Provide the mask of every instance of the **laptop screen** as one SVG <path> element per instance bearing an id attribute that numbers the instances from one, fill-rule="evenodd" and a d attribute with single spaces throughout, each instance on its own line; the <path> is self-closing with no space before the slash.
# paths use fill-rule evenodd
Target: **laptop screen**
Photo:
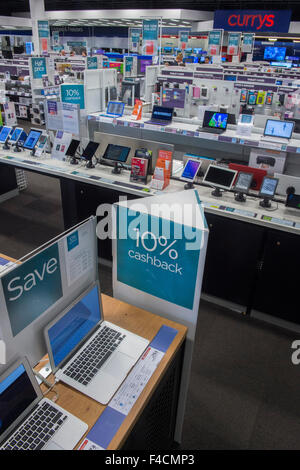
<path id="1" fill-rule="evenodd" d="M 283 138 L 289 139 L 291 138 L 294 126 L 294 122 L 290 121 L 285 121 L 273 120 L 267 119 L 264 131 L 264 135 L 267 136 Z"/>
<path id="2" fill-rule="evenodd" d="M 204 116 L 203 123 L 203 127 L 210 128 L 219 128 L 225 130 L 226 130 L 227 126 L 228 114 L 226 113 L 215 112 L 209 111 L 205 111 Z"/>
<path id="3" fill-rule="evenodd" d="M 151 120 L 167 121 L 171 121 L 172 120 L 173 112 L 173 108 L 171 108 L 160 106 L 154 105 L 153 108 Z"/>
<path id="4" fill-rule="evenodd" d="M 0 440 L 4 433 L 32 403 L 37 397 L 37 395 L 25 368 L 23 364 L 20 364 L 7 376 L 3 379 L 0 379 Z"/>
<path id="5" fill-rule="evenodd" d="M 48 330 L 49 343 L 55 367 L 58 367 L 65 359 L 91 331 L 101 319 L 101 313 L 98 289 L 96 285 L 69 310 L 53 324 Z"/>
<path id="6" fill-rule="evenodd" d="M 108 103 L 107 110 L 107 114 L 110 114 L 118 116 L 122 116 L 125 104 L 122 102 L 115 102 L 111 101 Z"/>

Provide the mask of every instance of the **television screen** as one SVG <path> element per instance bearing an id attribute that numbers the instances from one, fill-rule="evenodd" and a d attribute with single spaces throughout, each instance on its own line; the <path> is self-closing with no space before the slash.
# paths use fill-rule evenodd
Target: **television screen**
<path id="1" fill-rule="evenodd" d="M 286 47 L 281 47 L 269 46 L 264 48 L 264 59 L 268 60 L 277 61 L 283 61 L 285 58 L 286 51 Z"/>

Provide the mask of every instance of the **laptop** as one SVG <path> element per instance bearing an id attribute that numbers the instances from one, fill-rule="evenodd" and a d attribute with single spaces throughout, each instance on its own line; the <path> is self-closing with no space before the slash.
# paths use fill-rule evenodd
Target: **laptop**
<path id="1" fill-rule="evenodd" d="M 121 102 L 109 101 L 108 105 L 107 106 L 106 114 L 100 114 L 100 116 L 113 118 L 116 117 L 120 117 L 123 115 L 124 111 L 125 103 Z"/>
<path id="2" fill-rule="evenodd" d="M 0 377 L 0 450 L 72 450 L 88 429 L 88 425 L 47 398 L 44 398 L 27 358 L 21 358 Z"/>
<path id="3" fill-rule="evenodd" d="M 225 132 L 227 128 L 228 117 L 228 113 L 223 113 L 211 111 L 205 111 L 203 121 L 202 128 L 198 129 L 199 131 L 217 134 L 220 134 Z"/>
<path id="4" fill-rule="evenodd" d="M 273 143 L 284 144 L 288 143 L 292 135 L 294 129 L 295 123 L 294 121 L 284 121 L 271 119 L 267 119 L 264 130 L 264 134 L 260 141 Z"/>
<path id="5" fill-rule="evenodd" d="M 145 121 L 145 123 L 162 126 L 166 126 L 170 124 L 171 124 L 173 116 L 174 109 L 172 108 L 155 105 L 153 107 L 151 119 L 149 121 Z"/>
<path id="6" fill-rule="evenodd" d="M 103 319 L 103 313 L 99 283 L 98 281 L 78 297 L 73 303 L 46 326 L 45 331 L 45 336 L 51 368 L 56 378 L 100 403 L 107 404 L 122 383 L 149 343 L 149 341 Z"/>

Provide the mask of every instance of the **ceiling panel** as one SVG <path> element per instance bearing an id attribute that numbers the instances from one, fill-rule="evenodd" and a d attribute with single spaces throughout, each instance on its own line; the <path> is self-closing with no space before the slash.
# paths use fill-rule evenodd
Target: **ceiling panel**
<path id="1" fill-rule="evenodd" d="M 292 9 L 292 20 L 300 20 L 300 15 L 299 0 L 264 0 L 260 1 L 254 0 L 165 0 L 147 0 L 147 2 L 141 2 L 141 0 L 79 0 L 45 0 L 45 8 L 47 11 L 52 10 L 78 10 L 101 9 L 128 9 L 145 8 L 145 5 L 148 9 L 163 8 L 202 10 L 213 11 L 217 9 L 235 9 L 239 8 L 244 9 Z M 10 0 L 6 2 L 2 0 L 0 2 L 0 15 L 8 16 L 16 12 L 29 12 L 29 0 Z"/>

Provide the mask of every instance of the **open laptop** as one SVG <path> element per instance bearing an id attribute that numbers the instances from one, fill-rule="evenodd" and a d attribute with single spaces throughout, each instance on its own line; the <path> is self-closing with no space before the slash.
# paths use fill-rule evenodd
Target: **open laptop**
<path id="1" fill-rule="evenodd" d="M 227 128 L 228 117 L 228 113 L 223 113 L 211 111 L 205 111 L 204 115 L 203 120 L 202 128 L 199 128 L 198 131 L 207 132 L 209 133 L 220 134 L 225 132 Z"/>
<path id="2" fill-rule="evenodd" d="M 294 121 L 284 121 L 271 119 L 267 119 L 264 130 L 264 134 L 260 141 L 284 144 L 288 143 L 292 136 L 295 124 Z"/>
<path id="3" fill-rule="evenodd" d="M 145 123 L 157 125 L 162 126 L 166 126 L 170 124 L 171 124 L 173 116 L 174 109 L 172 108 L 155 105 L 153 107 L 151 119 L 149 121 L 145 121 Z"/>
<path id="4" fill-rule="evenodd" d="M 100 114 L 100 116 L 113 118 L 116 117 L 120 117 L 123 115 L 124 111 L 125 103 L 121 102 L 109 101 L 108 105 L 107 106 L 106 114 Z"/>
<path id="5" fill-rule="evenodd" d="M 88 425 L 50 400 L 44 397 L 27 359 L 22 357 L 0 377 L 0 450 L 72 450 L 88 429 Z"/>
<path id="6" fill-rule="evenodd" d="M 103 404 L 107 404 L 148 345 L 149 341 L 103 319 L 103 314 L 99 283 L 97 281 L 51 322 L 45 329 L 45 337 L 52 371 L 58 379 L 97 401 Z"/>

